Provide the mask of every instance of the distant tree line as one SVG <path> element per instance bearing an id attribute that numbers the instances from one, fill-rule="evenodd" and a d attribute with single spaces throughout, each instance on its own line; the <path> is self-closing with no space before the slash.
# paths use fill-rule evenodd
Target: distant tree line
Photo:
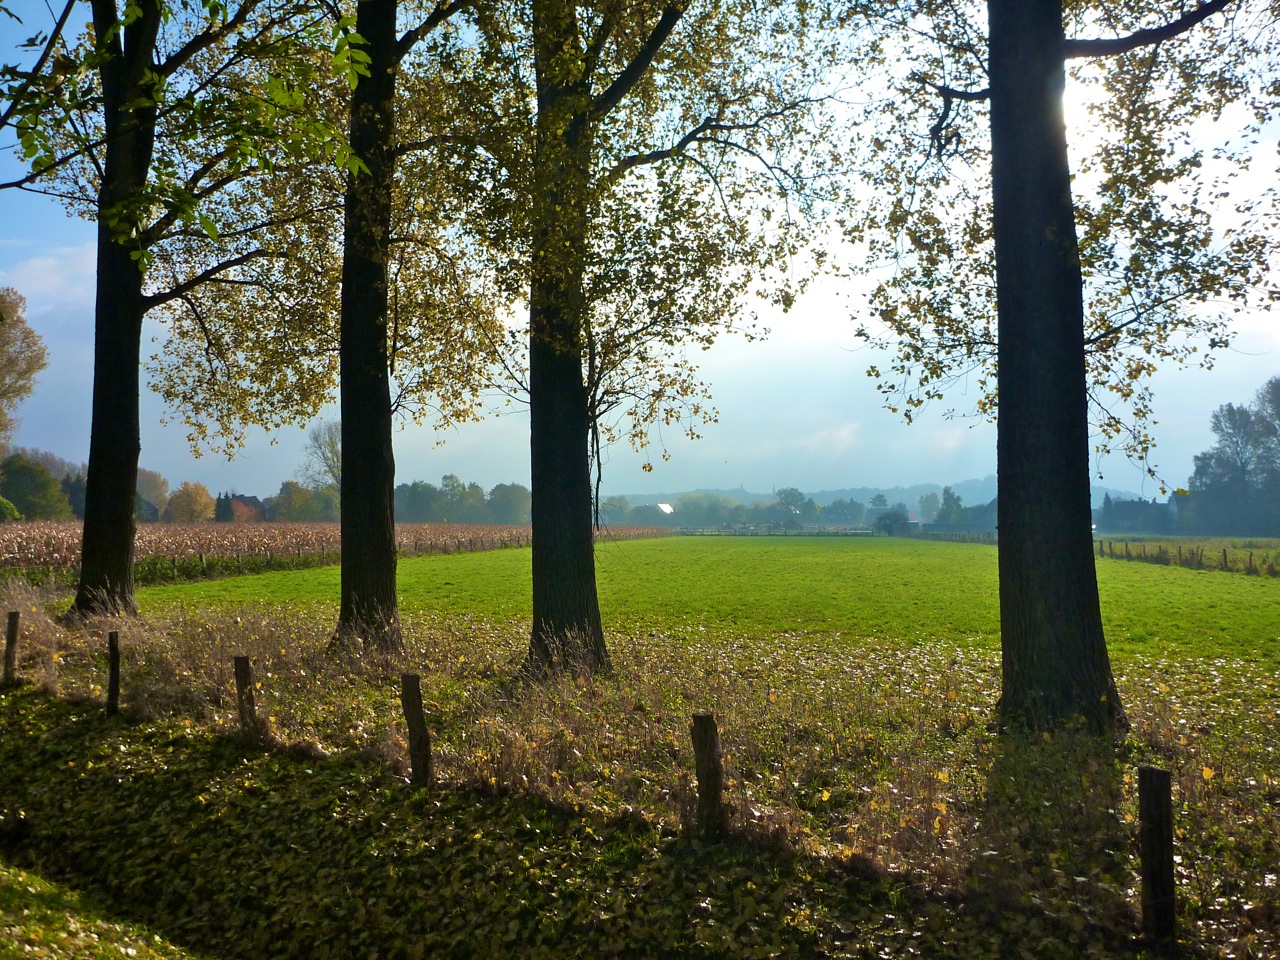
<path id="1" fill-rule="evenodd" d="M 156 471 L 139 468 L 136 502 L 138 520 L 145 522 L 204 522 L 305 521 L 336 522 L 339 518 L 339 486 L 323 473 L 305 472 L 308 483 L 286 479 L 275 496 L 261 498 L 226 491 L 215 496 L 200 482 L 184 481 L 171 494 L 169 481 Z M 21 519 L 38 520 L 83 519 L 86 466 L 35 448 L 12 448 L 0 454 L 0 521 Z M 521 524 L 530 522 L 530 488 L 517 483 L 499 483 L 487 492 L 478 484 L 461 481 L 456 475 L 446 474 L 438 486 L 421 480 L 395 487 L 396 518 L 404 522 L 445 522 Z"/>
<path id="2" fill-rule="evenodd" d="M 1210 535 L 1280 536 L 1280 377 L 1273 377 L 1257 391 L 1251 404 L 1225 404 L 1212 413 L 1210 424 L 1217 441 L 1211 448 L 1195 457 L 1193 473 L 1188 482 L 1189 489 L 1175 497 L 1177 528 L 1183 532 Z"/>
<path id="3" fill-rule="evenodd" d="M 1100 533 L 1146 533 L 1200 536 L 1280 536 L 1280 377 L 1272 377 L 1255 395 L 1252 404 L 1223 404 L 1211 415 L 1210 424 L 1216 440 L 1212 447 L 1194 457 L 1194 470 L 1185 489 L 1176 490 L 1167 502 L 1105 498 L 1101 510 L 1094 515 Z"/>
<path id="4" fill-rule="evenodd" d="M 890 504 L 882 494 L 877 494 L 868 504 L 846 499 L 837 499 L 822 507 L 796 487 L 777 489 L 772 500 L 743 504 L 725 495 L 712 493 L 680 494 L 669 513 L 656 504 L 638 504 L 633 507 L 625 496 L 609 496 L 600 505 L 600 519 L 604 524 L 689 528 L 778 526 L 794 530 L 815 526 L 832 527 L 867 527 L 894 532 L 911 518 L 907 506 L 902 503 Z"/>

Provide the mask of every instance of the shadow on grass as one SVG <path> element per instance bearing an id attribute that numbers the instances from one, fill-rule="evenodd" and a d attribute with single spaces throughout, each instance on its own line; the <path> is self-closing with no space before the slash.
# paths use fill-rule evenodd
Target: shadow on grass
<path id="1" fill-rule="evenodd" d="M 28 689 L 0 695 L 0 854 L 81 888 L 131 922 L 144 923 L 174 943 L 220 957 L 354 958 L 616 956 L 639 957 L 875 956 L 1018 957 L 1129 956 L 1131 927 L 1121 894 L 1127 869 L 1124 830 L 1098 813 L 1119 790 L 1114 762 L 1093 761 L 1060 781 L 1047 777 L 1055 752 L 1004 747 L 996 765 L 982 847 L 964 893 L 941 897 L 904 878 L 882 875 L 861 862 L 765 850 L 741 840 L 714 847 L 697 846 L 634 815 L 613 818 L 557 807 L 535 796 L 453 786 L 417 793 L 385 774 L 382 761 L 359 754 L 309 761 L 169 724 L 106 720 L 97 705 L 65 703 Z"/>
<path id="2" fill-rule="evenodd" d="M 1008 733 L 996 740 L 979 830 L 972 839 L 973 851 L 967 885 L 972 894 L 970 908 L 988 911 L 992 924 L 1016 937 L 1019 928 L 1038 940 L 1043 924 L 1053 931 L 1046 940 L 1071 948 L 1056 956 L 1111 955 L 1129 951 L 1162 956 L 1202 956 L 1198 949 L 1172 944 L 1143 944 L 1137 941 L 1141 922 L 1126 891 L 1137 879 L 1136 828 L 1122 819 L 1125 761 L 1116 743 L 1082 733 L 1060 732 L 1053 734 Z"/>

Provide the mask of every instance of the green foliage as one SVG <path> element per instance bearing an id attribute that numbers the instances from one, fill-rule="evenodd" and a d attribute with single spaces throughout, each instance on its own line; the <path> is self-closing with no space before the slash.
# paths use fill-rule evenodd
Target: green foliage
<path id="1" fill-rule="evenodd" d="M 37 375 L 47 366 L 47 353 L 41 337 L 28 325 L 25 314 L 27 302 L 14 288 L 0 286 L 0 441 L 8 440 L 17 424 L 13 411 L 34 389 Z"/>
<path id="2" fill-rule="evenodd" d="M 21 514 L 13 503 L 0 496 L 0 522 L 9 522 L 22 519 Z"/>
<path id="3" fill-rule="evenodd" d="M 876 518 L 874 526 L 876 531 L 886 535 L 900 534 L 904 532 L 909 520 L 908 512 L 899 505 L 881 514 Z"/>
<path id="4" fill-rule="evenodd" d="M 1246 405 L 1224 404 L 1211 415 L 1211 427 L 1216 439 L 1213 447 L 1195 457 L 1195 470 L 1188 482 L 1189 494 L 1179 497 L 1179 527 L 1188 532 L 1199 534 L 1252 534 L 1274 536 L 1280 533 L 1280 377 L 1274 377 L 1258 390 L 1253 403 Z"/>
<path id="5" fill-rule="evenodd" d="M 9 501 L 22 517 L 32 520 L 63 520 L 72 519 L 73 515 L 70 503 L 60 483 L 43 465 L 30 460 L 22 454 L 15 453 L 9 455 L 0 465 L 0 496 Z"/>
<path id="6" fill-rule="evenodd" d="M 268 519 L 282 521 L 338 521 L 340 512 L 337 488 L 329 486 L 313 490 L 295 481 L 285 481 L 276 496 L 269 499 L 264 506 Z"/>
<path id="7" fill-rule="evenodd" d="M 521 484 L 497 484 L 487 493 L 486 500 L 490 523 L 528 523 L 530 518 L 531 492 Z"/>

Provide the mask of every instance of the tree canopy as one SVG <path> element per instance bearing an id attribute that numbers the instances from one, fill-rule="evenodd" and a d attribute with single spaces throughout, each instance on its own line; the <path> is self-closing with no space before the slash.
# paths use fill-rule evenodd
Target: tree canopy
<path id="1" fill-rule="evenodd" d="M 1259 388 L 1251 404 L 1223 404 L 1211 416 L 1211 428 L 1217 440 L 1211 448 L 1196 456 L 1194 474 L 1189 478 L 1190 497 L 1180 498 L 1183 526 L 1200 534 L 1225 534 L 1280 535 L 1280 377 L 1275 377 Z"/>
<path id="2" fill-rule="evenodd" d="M 44 465 L 33 461 L 19 453 L 12 453 L 0 465 L 0 496 L 12 503 L 24 519 L 35 520 L 70 520 L 73 516 L 71 505 L 58 479 L 52 475 Z"/>
<path id="3" fill-rule="evenodd" d="M 16 426 L 14 412 L 18 405 L 29 396 L 35 386 L 37 375 L 47 366 L 47 352 L 42 339 L 29 325 L 26 318 L 26 299 L 12 287 L 0 287 L 0 443 L 9 440 Z"/>
<path id="4" fill-rule="evenodd" d="M 1083 270 L 1090 415 L 1098 451 L 1119 448 L 1147 466 L 1154 444 L 1150 376 L 1161 364 L 1212 366 L 1213 352 L 1231 343 L 1233 316 L 1269 308 L 1277 289 L 1268 272 L 1274 256 L 1275 195 L 1267 178 L 1248 177 L 1250 167 L 1269 162 L 1260 145 L 1276 101 L 1274 12 L 1267 0 L 1244 0 L 1198 5 L 1194 28 L 1170 29 L 1186 12 L 1186 4 L 1133 0 L 1105 6 L 1071 0 L 1063 4 L 1073 183 L 1072 198 Z M 889 408 L 910 420 L 925 403 L 946 400 L 952 386 L 967 398 L 950 412 L 994 416 L 997 402 L 996 287 L 991 189 L 987 25 L 978 6 L 906 0 L 869 12 L 858 28 L 866 48 L 878 53 L 877 86 L 883 93 L 868 99 L 858 131 L 860 171 L 868 189 L 845 233 L 859 255 L 853 271 L 878 277 L 859 336 L 893 351 L 891 362 L 870 367 Z"/>

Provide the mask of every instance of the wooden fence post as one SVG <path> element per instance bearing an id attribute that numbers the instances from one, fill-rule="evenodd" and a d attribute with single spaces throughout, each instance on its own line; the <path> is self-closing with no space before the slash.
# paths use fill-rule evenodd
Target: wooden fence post
<path id="1" fill-rule="evenodd" d="M 722 834 L 724 826 L 724 814 L 722 798 L 723 781 L 724 777 L 717 725 L 713 713 L 698 713 L 693 715 L 691 734 L 695 757 L 695 767 L 698 785 L 697 826 L 704 840 L 715 840 Z"/>
<path id="2" fill-rule="evenodd" d="M 1176 916 L 1171 775 L 1169 771 L 1142 765 L 1138 770 L 1142 907 L 1144 935 L 1154 940 L 1173 940 L 1176 936 Z"/>
<path id="3" fill-rule="evenodd" d="M 413 674 L 402 674 L 400 698 L 407 727 L 411 768 L 411 784 L 416 787 L 428 788 L 432 785 L 433 773 L 430 733 L 425 722 L 420 686 L 420 676 Z"/>
<path id="4" fill-rule="evenodd" d="M 1228 552 L 1227 548 L 1224 547 L 1222 551 L 1222 560 L 1221 569 L 1225 570 L 1229 569 Z"/>
<path id="5" fill-rule="evenodd" d="M 3 684 L 7 686 L 17 682 L 17 658 L 19 634 L 20 614 L 17 610 L 8 613 L 5 648 L 3 666 Z"/>
<path id="6" fill-rule="evenodd" d="M 237 702 L 239 718 L 241 727 L 246 733 L 255 734 L 259 732 L 250 660 L 249 656 L 234 656 L 234 668 L 237 692 Z"/>
<path id="7" fill-rule="evenodd" d="M 108 688 L 106 706 L 106 713 L 108 717 L 116 716 L 119 711 L 120 664 L 119 640 L 117 631 L 110 631 L 108 637 Z"/>

